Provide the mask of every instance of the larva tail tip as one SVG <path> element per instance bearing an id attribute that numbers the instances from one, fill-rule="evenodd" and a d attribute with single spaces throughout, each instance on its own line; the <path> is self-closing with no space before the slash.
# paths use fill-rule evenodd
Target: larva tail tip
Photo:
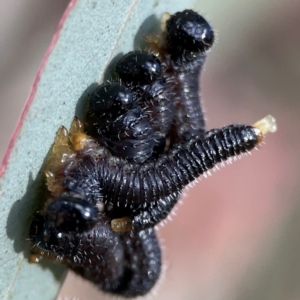
<path id="1" fill-rule="evenodd" d="M 277 127 L 276 120 L 273 116 L 269 115 L 267 115 L 267 116 L 255 123 L 253 126 L 254 127 L 260 130 L 261 134 L 265 135 L 265 134 L 269 132 L 273 133 L 277 131 Z"/>

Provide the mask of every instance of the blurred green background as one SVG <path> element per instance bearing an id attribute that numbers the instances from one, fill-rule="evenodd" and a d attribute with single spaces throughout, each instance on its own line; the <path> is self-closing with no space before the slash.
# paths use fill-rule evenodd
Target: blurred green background
<path id="1" fill-rule="evenodd" d="M 172 221 L 159 230 L 165 254 L 165 275 L 152 299 L 179 299 L 238 300 L 262 299 L 267 300 L 300 299 L 300 200 L 299 132 L 300 126 L 300 103 L 299 99 L 300 83 L 300 2 L 288 0 L 248 1 L 197 1 L 196 9 L 211 22 L 217 33 L 217 41 L 209 55 L 201 81 L 202 93 L 208 128 L 219 127 L 232 123 L 253 123 L 268 114 L 275 116 L 278 123 L 278 133 L 268 136 L 261 149 L 199 182 L 196 187 L 188 190 Z M 68 1 L 32 0 L 0 0 L 0 100 L 0 158 L 2 158 L 30 90 L 36 72 Z M 80 299 L 111 299 L 88 284 L 71 274 L 62 289 L 61 296 L 76 297 Z"/>

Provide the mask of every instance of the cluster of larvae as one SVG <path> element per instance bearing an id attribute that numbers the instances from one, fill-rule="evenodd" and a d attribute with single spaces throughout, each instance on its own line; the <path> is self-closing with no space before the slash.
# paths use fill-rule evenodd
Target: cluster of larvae
<path id="1" fill-rule="evenodd" d="M 75 118 L 69 132 L 63 127 L 59 130 L 46 165 L 46 201 L 42 209 L 36 212 L 31 225 L 29 235 L 35 246 L 29 261 L 36 262 L 43 258 L 59 261 L 98 286 L 102 290 L 126 297 L 134 297 L 147 294 L 158 280 L 161 270 L 161 252 L 154 226 L 166 218 L 178 200 L 184 188 L 195 179 L 221 162 L 250 151 L 262 141 L 265 133 L 276 129 L 275 119 L 269 116 L 253 125 L 231 125 L 218 129 L 206 131 L 204 118 L 199 99 L 199 76 L 208 51 L 214 42 L 214 32 L 210 25 L 202 16 L 191 10 L 185 10 L 165 18 L 164 29 L 159 36 L 147 37 L 150 51 L 132 51 L 123 56 L 116 65 L 117 81 L 103 82 L 89 96 L 89 107 L 85 121 Z"/>

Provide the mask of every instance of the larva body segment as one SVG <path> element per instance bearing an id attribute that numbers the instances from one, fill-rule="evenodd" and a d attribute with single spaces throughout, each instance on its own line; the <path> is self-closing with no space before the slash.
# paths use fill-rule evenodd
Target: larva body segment
<path id="1" fill-rule="evenodd" d="M 159 243 L 156 236 L 154 229 L 150 228 L 130 235 L 125 233 L 121 234 L 121 239 L 125 249 L 125 266 L 123 274 L 118 281 L 114 288 L 108 291 L 128 297 L 134 297 L 137 295 L 145 295 L 154 285 L 158 279 L 161 271 L 161 261 L 162 257 Z"/>
<path id="2" fill-rule="evenodd" d="M 134 171 L 138 171 L 146 176 L 147 184 L 150 188 L 150 193 L 148 193 L 148 199 L 154 198 L 155 199 L 162 198 L 159 196 L 168 196 L 177 191 L 180 190 L 197 177 L 213 167 L 219 162 L 225 160 L 231 156 L 240 154 L 244 152 L 249 151 L 257 145 L 257 133 L 252 126 L 240 125 L 231 125 L 218 130 L 215 130 L 204 139 L 196 138 L 184 144 L 179 144 L 171 150 L 165 155 L 161 156 L 155 163 L 151 163 L 145 164 L 136 168 L 132 165 Z M 157 182 L 154 178 L 158 178 L 166 183 L 165 188 L 160 193 Z M 198 158 L 194 164 L 188 164 L 188 158 L 191 154 Z M 141 177 L 140 183 L 145 182 L 144 176 Z M 122 193 L 119 189 L 119 198 Z M 140 196 L 137 190 L 135 194 Z M 123 173 L 122 168 L 118 169 Z M 144 190 L 140 186 L 139 190 Z"/>

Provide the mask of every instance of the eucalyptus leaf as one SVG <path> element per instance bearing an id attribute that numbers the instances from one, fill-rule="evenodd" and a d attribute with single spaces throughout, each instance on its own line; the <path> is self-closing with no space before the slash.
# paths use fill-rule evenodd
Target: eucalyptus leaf
<path id="1" fill-rule="evenodd" d="M 44 176 L 41 167 L 54 139 L 56 132 L 62 124 L 68 128 L 74 116 L 78 100 L 82 98 L 86 89 L 96 82 L 100 82 L 109 73 L 107 69 L 115 57 L 142 46 L 142 35 L 154 30 L 158 23 L 157 19 L 167 10 L 171 13 L 188 8 L 194 8 L 196 1 L 121 0 L 117 1 L 73 0 L 64 15 L 55 34 L 38 73 L 17 130 L 13 138 L 2 169 L 2 175 L 0 179 L 0 208 L 1 212 L 0 227 L 1 246 L 0 251 L 0 299 L 54 299 L 59 289 L 66 272 L 65 268 L 60 265 L 49 262 L 45 262 L 41 264 L 29 264 L 27 261 L 31 244 L 27 239 L 30 222 L 34 211 L 41 206 L 43 199 Z"/>

